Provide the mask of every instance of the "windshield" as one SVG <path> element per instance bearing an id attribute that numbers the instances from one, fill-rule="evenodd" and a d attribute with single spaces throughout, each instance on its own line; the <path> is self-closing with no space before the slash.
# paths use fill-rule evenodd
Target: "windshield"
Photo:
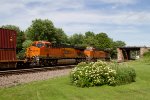
<path id="1" fill-rule="evenodd" d="M 50 48 L 50 43 L 46 43 L 45 46 L 46 48 Z"/>
<path id="2" fill-rule="evenodd" d="M 41 47 L 45 45 L 42 43 L 37 43 L 37 45 L 36 46 L 40 48 Z"/>

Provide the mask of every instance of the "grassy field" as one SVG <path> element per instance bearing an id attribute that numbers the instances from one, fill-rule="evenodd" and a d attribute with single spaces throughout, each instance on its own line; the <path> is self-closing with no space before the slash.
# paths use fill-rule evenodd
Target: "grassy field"
<path id="1" fill-rule="evenodd" d="M 142 63 L 141 61 L 136 61 L 138 62 L 131 62 L 128 64 L 135 68 L 137 75 L 136 82 L 130 84 L 112 87 L 113 86 L 107 86 L 107 85 L 99 87 L 81 88 L 73 86 L 69 83 L 69 77 L 67 76 L 51 79 L 44 81 L 33 82 L 28 84 L 20 85 L 12 87 L 6 88 L 1 88 L 0 91 L 0 100 L 150 100 L 150 64 L 146 63 Z"/>

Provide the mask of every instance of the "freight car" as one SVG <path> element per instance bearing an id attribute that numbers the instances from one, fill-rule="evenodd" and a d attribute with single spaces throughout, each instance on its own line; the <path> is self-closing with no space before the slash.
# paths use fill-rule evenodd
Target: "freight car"
<path id="1" fill-rule="evenodd" d="M 25 55 L 25 59 L 24 60 L 20 60 L 16 58 L 16 41 L 17 35 L 16 31 L 5 29 L 0 28 L 0 69 L 7 69 L 23 67 L 29 67 L 29 65 L 34 66 L 50 66 L 60 64 L 65 64 L 78 63 L 84 61 L 94 61 L 98 59 L 104 59 L 108 58 L 108 53 L 92 48 L 84 48 L 68 46 L 60 45 L 53 44 L 47 41 L 35 41 L 31 46 L 27 48 Z"/>
<path id="2" fill-rule="evenodd" d="M 13 69 L 17 67 L 17 65 L 22 65 L 20 66 L 28 64 L 29 63 L 25 61 L 27 60 L 18 60 L 16 56 L 16 41 L 17 35 L 16 31 L 13 30 L 0 28 L 0 69 Z"/>
<path id="3" fill-rule="evenodd" d="M 0 68 L 14 68 L 16 65 L 16 34 L 17 36 L 16 31 L 5 29 L 0 28 Z"/>

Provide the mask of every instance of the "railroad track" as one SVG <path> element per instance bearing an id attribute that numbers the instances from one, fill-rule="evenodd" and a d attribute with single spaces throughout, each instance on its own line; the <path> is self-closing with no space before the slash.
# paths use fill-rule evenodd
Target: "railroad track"
<path id="1" fill-rule="evenodd" d="M 64 65 L 66 66 L 62 66 L 48 67 L 34 68 L 25 69 L 21 69 L 11 70 L 0 71 L 0 77 L 4 76 L 15 75 L 23 74 L 28 73 L 33 73 L 40 72 L 44 71 L 42 72 L 46 71 L 50 71 L 51 69 L 51 71 L 56 70 L 69 69 L 75 67 L 75 65 Z"/>

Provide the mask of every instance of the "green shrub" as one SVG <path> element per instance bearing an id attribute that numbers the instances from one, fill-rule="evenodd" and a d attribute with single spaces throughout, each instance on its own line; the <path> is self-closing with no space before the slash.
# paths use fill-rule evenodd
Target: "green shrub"
<path id="1" fill-rule="evenodd" d="M 25 57 L 25 50 L 24 49 L 20 51 L 17 55 L 17 59 L 23 60 Z"/>
<path id="2" fill-rule="evenodd" d="M 145 53 L 144 53 L 142 61 L 143 59 L 144 63 L 150 63 L 150 51 Z"/>
<path id="3" fill-rule="evenodd" d="M 145 57 L 150 57 L 150 51 L 149 51 L 145 53 L 142 55 Z"/>
<path id="4" fill-rule="evenodd" d="M 88 63 L 84 62 L 80 63 L 72 70 L 70 75 L 72 84 L 73 84 L 80 87 L 84 87 L 99 86 L 107 84 L 108 85 L 118 85 L 130 83 L 135 81 L 136 74 L 134 69 L 128 66 L 126 66 L 122 64 L 112 63 L 108 63 L 100 61 L 96 62 L 94 62 Z"/>
<path id="5" fill-rule="evenodd" d="M 115 85 L 127 84 L 128 83 L 135 82 L 136 74 L 135 70 L 131 67 L 127 66 L 129 65 L 115 63 L 111 63 L 109 66 L 113 69 L 116 70 L 116 75 L 115 79 L 116 83 Z"/>
<path id="6" fill-rule="evenodd" d="M 115 81 L 116 71 L 112 69 L 109 66 L 108 67 L 106 62 L 98 61 L 99 62 L 84 63 L 86 62 L 79 63 L 71 72 L 71 82 L 76 85 L 81 87 L 85 87 L 96 86 L 107 84 L 110 85 L 114 85 L 115 83 Z"/>

